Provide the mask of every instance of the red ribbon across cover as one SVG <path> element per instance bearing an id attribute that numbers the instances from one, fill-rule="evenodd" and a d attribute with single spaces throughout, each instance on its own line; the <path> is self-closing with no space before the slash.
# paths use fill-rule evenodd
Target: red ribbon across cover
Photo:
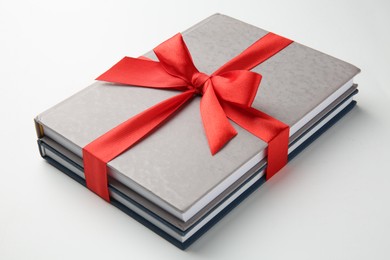
<path id="1" fill-rule="evenodd" d="M 193 62 L 190 53 L 180 33 L 156 47 L 154 51 L 159 61 L 154 61 L 141 58 L 125 57 L 105 73 L 98 77 L 97 80 L 143 87 L 164 89 L 179 90 L 184 92 L 159 103 L 122 123 L 93 141 L 83 148 L 83 156 L 85 177 L 88 188 L 109 202 L 109 196 L 107 174 L 107 163 L 131 147 L 164 122 L 191 99 L 195 96 L 201 96 L 200 109 L 203 124 L 211 152 L 214 156 L 230 140 L 237 134 L 228 118 L 259 138 L 268 143 L 268 160 L 266 172 L 266 179 L 270 178 L 287 163 L 289 131 L 289 126 L 251 106 L 257 92 L 262 76 L 249 70 L 263 62 L 289 45 L 292 41 L 272 33 L 268 33 L 246 49 L 240 54 L 225 64 L 212 74 L 208 75 L 198 71 Z"/>

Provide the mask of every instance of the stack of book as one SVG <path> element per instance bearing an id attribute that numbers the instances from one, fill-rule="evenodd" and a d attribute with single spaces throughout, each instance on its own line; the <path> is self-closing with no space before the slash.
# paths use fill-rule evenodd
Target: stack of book
<path id="1" fill-rule="evenodd" d="M 232 123 L 238 133 L 223 149 L 212 156 L 204 132 L 199 109 L 200 97 L 194 99 L 161 127 L 136 145 L 108 163 L 108 185 L 111 203 L 175 245 L 183 249 L 191 244 L 265 181 L 264 171 L 267 166 L 267 144 L 247 131 Z M 357 85 L 353 83 L 353 77 L 360 72 L 355 66 L 300 44 L 294 42 L 252 70 L 262 75 L 262 81 L 252 106 L 266 113 L 290 126 L 289 160 L 350 110 L 357 103 L 352 99 L 357 92 Z M 173 91 L 118 85 L 101 82 L 96 82 L 39 115 L 35 119 L 40 153 L 46 160 L 81 184 L 85 185 L 82 155 L 83 147 L 114 127 L 157 103 L 178 94 Z M 269 32 L 224 15 L 216 14 L 202 21 L 184 32 L 183 37 L 199 71 L 209 74 Z M 143 56 L 156 59 L 151 51 Z"/>

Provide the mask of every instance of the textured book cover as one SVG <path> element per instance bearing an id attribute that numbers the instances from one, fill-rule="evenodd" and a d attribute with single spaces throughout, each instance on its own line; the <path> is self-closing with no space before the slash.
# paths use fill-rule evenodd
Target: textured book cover
<path id="1" fill-rule="evenodd" d="M 267 144 L 233 123 L 238 133 L 220 152 L 213 156 L 210 153 L 199 112 L 199 98 L 195 98 L 170 120 L 147 138 L 132 148 L 108 163 L 109 177 L 116 181 L 164 212 L 185 223 L 197 214 L 231 186 L 239 181 L 242 176 L 265 158 Z M 351 94 L 354 90 L 352 79 L 360 71 L 355 66 L 295 42 L 287 47 L 252 70 L 263 75 L 262 81 L 252 106 L 289 125 L 290 129 L 290 143 L 304 132 L 304 127 L 316 123 L 316 117 L 326 109 L 331 109 Z M 177 94 L 178 92 L 97 82 L 36 117 L 40 137 L 48 137 L 73 154 L 81 159 L 83 147 L 101 135 L 129 118 L 162 101 Z M 217 14 L 210 17 L 184 32 L 183 37 L 198 69 L 206 73 L 211 73 L 256 41 L 269 32 L 224 15 Z M 151 51 L 144 56 L 155 59 Z"/>

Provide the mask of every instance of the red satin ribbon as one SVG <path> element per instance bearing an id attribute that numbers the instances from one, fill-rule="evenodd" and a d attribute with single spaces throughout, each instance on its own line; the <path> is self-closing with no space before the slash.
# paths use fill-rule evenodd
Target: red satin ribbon
<path id="1" fill-rule="evenodd" d="M 268 59 L 289 45 L 292 41 L 272 33 L 268 33 L 234 58 L 221 67 L 210 76 L 198 71 L 193 62 L 190 54 L 181 35 L 177 34 L 154 49 L 158 62 L 141 58 L 125 57 L 96 80 L 98 80 L 143 87 L 180 90 L 184 92 L 159 103 L 122 123 L 93 141 L 83 148 L 84 169 L 87 187 L 109 202 L 107 174 L 107 163 L 125 151 L 163 123 L 179 109 L 196 95 L 201 95 L 200 110 L 203 124 L 211 152 L 214 155 L 230 140 L 237 134 L 228 118 L 256 136 L 268 143 L 268 163 L 265 176 L 268 180 L 287 163 L 289 130 L 289 126 L 256 109 L 250 107 L 256 95 L 262 76 L 249 70 Z"/>

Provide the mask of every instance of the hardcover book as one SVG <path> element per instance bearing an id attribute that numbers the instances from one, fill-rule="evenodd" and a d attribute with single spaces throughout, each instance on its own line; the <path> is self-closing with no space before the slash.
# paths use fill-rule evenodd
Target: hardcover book
<path id="1" fill-rule="evenodd" d="M 264 171 L 267 166 L 267 144 L 247 131 L 232 123 L 238 134 L 218 153 L 211 155 L 204 132 L 199 109 L 200 98 L 195 98 L 166 123 L 136 145 L 108 163 L 108 175 L 111 203 L 138 220 L 174 244 L 182 248 L 187 247 L 245 197 L 264 181 Z M 262 75 L 262 81 L 252 106 L 266 113 L 290 126 L 289 157 L 293 156 L 354 106 L 353 96 L 357 93 L 357 85 L 353 83 L 353 77 L 360 71 L 355 66 L 300 44 L 294 42 L 252 70 Z M 83 169 L 82 150 L 89 143 L 127 119 L 174 95 L 178 92 L 99 82 L 95 83 L 39 115 L 35 119 L 41 153 L 44 158 L 79 182 L 85 185 Z M 269 32 L 224 15 L 216 14 L 206 19 L 182 33 L 185 42 L 198 69 L 208 75 Z M 153 51 L 143 55 L 155 61 Z"/>

